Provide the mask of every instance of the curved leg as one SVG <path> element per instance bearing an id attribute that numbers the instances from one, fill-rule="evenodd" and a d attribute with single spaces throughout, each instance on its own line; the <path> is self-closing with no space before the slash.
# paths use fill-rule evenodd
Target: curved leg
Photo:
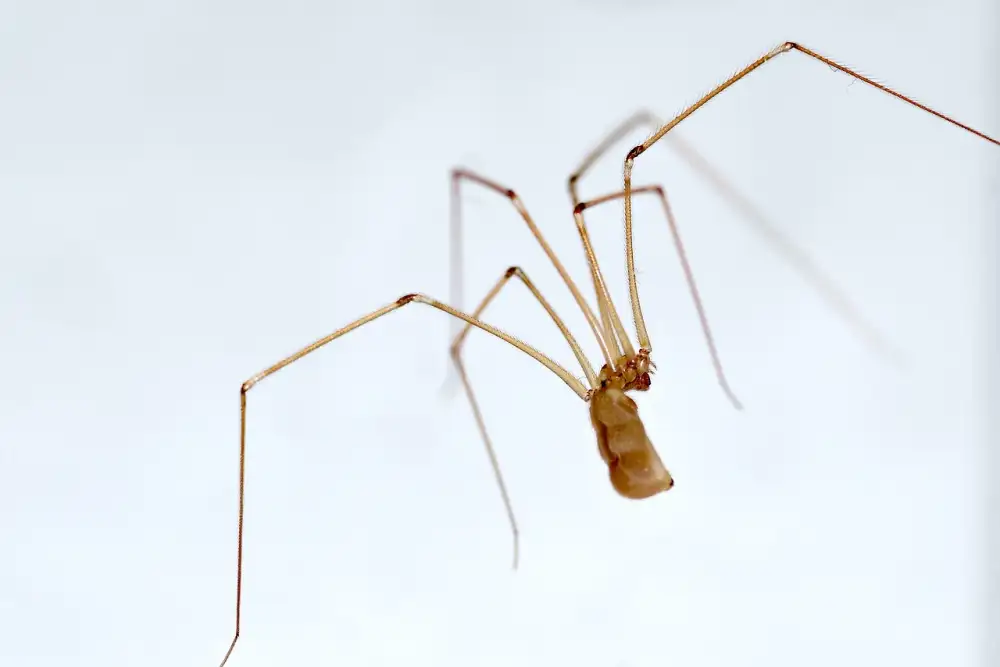
<path id="1" fill-rule="evenodd" d="M 460 308 L 463 304 L 463 292 L 462 233 L 460 195 L 460 181 L 466 180 L 476 183 L 509 199 L 564 281 L 586 318 L 597 340 L 606 363 L 613 365 L 615 357 L 609 347 L 611 342 L 606 340 L 600 323 L 566 270 L 544 238 L 515 191 L 504 187 L 471 171 L 456 168 L 452 173 L 451 232 L 451 278 L 452 300 Z"/>
<path id="2" fill-rule="evenodd" d="M 731 76 L 678 114 L 643 142 L 630 150 L 624 159 L 624 195 L 626 250 L 626 260 L 628 268 L 630 297 L 637 326 L 645 330 L 639 309 L 634 267 L 634 255 L 632 242 L 631 177 L 635 160 L 680 123 L 728 88 L 777 56 L 795 50 L 849 76 L 990 142 L 1000 146 L 1000 141 L 889 88 L 795 42 L 784 42 Z"/>
<path id="3" fill-rule="evenodd" d="M 242 590 L 243 540 L 245 485 L 246 421 L 246 395 L 253 387 L 266 378 L 342 336 L 391 312 L 411 303 L 423 303 L 465 321 L 469 326 L 475 326 L 499 338 L 527 354 L 556 374 L 583 400 L 587 400 L 589 393 L 586 387 L 567 370 L 534 348 L 490 325 L 440 302 L 421 294 L 408 294 L 394 302 L 356 320 L 280 361 L 242 383 L 240 390 L 240 437 L 239 460 L 236 607 L 236 618 L 234 635 L 219 667 L 224 667 L 232 654 L 240 634 Z"/>
<path id="4" fill-rule="evenodd" d="M 684 273 L 688 288 L 697 312 L 706 344 L 709 350 L 718 381 L 723 391 L 736 409 L 742 409 L 742 404 L 733 391 L 725 375 L 692 270 L 686 254 L 678 226 L 662 185 L 640 187 L 633 189 L 633 194 L 649 193 L 658 195 L 668 223 L 675 248 Z M 601 204 L 623 198 L 624 192 L 618 192 L 600 197 L 577 205 L 574 214 L 579 229 L 588 255 L 593 255 L 583 216 L 583 211 Z M 644 327 L 639 334 L 639 344 L 642 349 L 651 351 L 651 343 Z M 601 289 L 607 293 L 602 277 L 598 274 Z"/>
<path id="5" fill-rule="evenodd" d="M 624 138 L 627 134 L 635 129 L 644 125 L 657 127 L 661 124 L 661 120 L 654 114 L 646 110 L 638 110 L 615 127 L 583 158 L 578 166 L 569 177 L 567 185 L 574 208 L 581 203 L 577 189 L 578 182 L 592 166 L 616 143 Z"/>
<path id="6" fill-rule="evenodd" d="M 578 182 L 589 169 L 615 144 L 636 128 L 645 125 L 658 125 L 659 121 L 653 114 L 645 110 L 639 110 L 613 128 L 592 150 L 588 152 L 568 178 L 567 185 L 573 206 L 575 218 L 581 203 L 577 188 Z M 585 227 L 580 226 L 578 221 L 578 230 L 582 239 L 595 291 L 604 328 L 609 339 L 616 336 L 619 342 L 618 351 L 630 357 L 635 354 L 616 309 L 604 283 L 597 259 L 591 245 Z M 640 348 L 645 347 L 640 339 Z"/>
<path id="7" fill-rule="evenodd" d="M 461 357 L 462 347 L 472 326 L 468 322 L 456 337 L 451 347 L 451 354 L 466 393 L 471 405 L 476 423 L 484 442 L 504 504 L 513 535 L 513 568 L 517 569 L 519 557 L 519 532 L 515 516 L 496 453 L 486 428 L 483 416 Z M 597 375 L 568 329 L 520 267 L 511 266 L 487 294 L 471 316 L 477 319 L 488 305 L 499 293 L 512 277 L 517 276 L 545 309 L 566 339 L 581 365 L 592 388 L 596 389 L 599 385 Z"/>
<path id="8" fill-rule="evenodd" d="M 867 320 L 834 281 L 820 269 L 815 261 L 772 223 L 748 197 L 742 193 L 713 165 L 689 143 L 676 134 L 671 134 L 668 144 L 684 162 L 709 183 L 725 201 L 746 218 L 756 232 L 817 291 L 821 298 L 861 337 L 871 350 L 888 360 L 897 361 L 899 355 L 873 324 Z M 569 179 L 569 190 L 575 206 L 580 204 L 576 185 L 585 172 L 614 145 L 632 131 L 643 126 L 658 127 L 664 123 L 657 115 L 647 110 L 639 110 L 614 128 L 584 159 Z M 588 207 L 613 199 L 622 198 L 624 193 L 620 192 L 588 200 Z M 650 191 L 649 186 L 633 190 L 633 192 Z"/>

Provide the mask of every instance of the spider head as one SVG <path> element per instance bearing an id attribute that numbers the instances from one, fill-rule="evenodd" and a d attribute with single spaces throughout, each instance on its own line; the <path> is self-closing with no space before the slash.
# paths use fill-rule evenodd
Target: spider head
<path id="1" fill-rule="evenodd" d="M 637 354 L 631 357 L 623 357 L 618 360 L 619 371 L 613 374 L 609 374 L 604 386 L 619 386 L 624 391 L 647 391 L 651 385 L 651 374 L 655 371 L 655 366 L 650 359 L 650 352 L 645 349 L 640 349 Z M 602 381 L 606 380 L 604 370 L 602 369 Z"/>

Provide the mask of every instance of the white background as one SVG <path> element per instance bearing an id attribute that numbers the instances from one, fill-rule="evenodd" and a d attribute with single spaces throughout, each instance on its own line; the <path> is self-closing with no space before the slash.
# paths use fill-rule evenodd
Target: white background
<path id="1" fill-rule="evenodd" d="M 650 201 L 635 205 L 640 288 L 659 370 L 639 409 L 677 487 L 638 504 L 615 496 L 606 479 L 584 404 L 535 362 L 483 334 L 470 337 L 468 360 L 522 526 L 522 569 L 512 574 L 506 520 L 468 405 L 448 375 L 448 316 L 414 304 L 358 331 L 262 383 L 249 394 L 244 631 L 231 665 L 887 665 L 985 665 L 984 535 L 988 230 L 997 148 L 792 52 L 741 82 L 677 129 L 836 281 L 903 357 L 896 366 L 874 352 L 665 142 L 637 160 L 635 183 L 665 183 L 675 205 L 726 369 L 747 410 L 735 413 L 718 390 L 660 213 Z M 574 275 L 586 278 L 564 179 L 601 134 L 640 106 L 668 116 L 774 45 L 793 38 L 996 136 L 994 15 L 988 2 L 694 3 L 404 3 L 9 2 L 0 6 L 0 302 L 3 381 L 0 390 L 0 665 L 217 665 L 233 627 L 239 384 L 252 374 L 333 329 L 412 290 L 448 298 L 448 169 L 462 163 L 516 189 Z M 596 361 L 596 348 L 568 294 L 507 201 L 471 186 L 466 190 L 468 298 L 478 298 L 510 264 L 521 264 L 550 298 Z M 532 342 L 577 372 L 572 356 L 540 309 L 515 284 L 488 311 L 486 319 Z M 605 273 L 626 312 L 619 204 L 590 215 Z M 621 160 L 642 131 L 618 146 L 581 187 L 586 197 L 620 189 Z"/>

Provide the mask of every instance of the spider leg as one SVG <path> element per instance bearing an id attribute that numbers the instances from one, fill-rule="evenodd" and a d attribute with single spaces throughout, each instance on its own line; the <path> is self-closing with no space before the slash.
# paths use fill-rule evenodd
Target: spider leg
<path id="1" fill-rule="evenodd" d="M 462 359 L 462 349 L 467 335 L 473 325 L 467 322 L 452 344 L 451 354 L 473 411 L 474 417 L 481 435 L 501 494 L 512 531 L 514 548 L 513 567 L 517 568 L 519 557 L 519 532 L 515 516 L 497 456 L 487 430 L 483 416 Z M 477 319 L 489 304 L 509 282 L 512 277 L 517 277 L 528 289 L 550 316 L 571 347 L 583 369 L 592 388 L 596 389 L 599 385 L 596 373 L 584 355 L 579 345 L 562 321 L 521 268 L 512 265 L 487 294 L 471 316 Z"/>
<path id="2" fill-rule="evenodd" d="M 516 338 L 476 318 L 422 294 L 409 294 L 340 328 L 258 373 L 242 384 L 240 388 L 240 432 L 239 461 L 236 594 L 235 630 L 230 644 L 219 666 L 225 666 L 234 650 L 240 634 L 242 590 L 243 543 L 246 453 L 246 422 L 247 394 L 255 386 L 268 377 L 342 336 L 411 303 L 422 303 L 465 321 L 468 325 L 477 327 L 499 338 L 530 356 L 561 378 L 582 400 L 588 400 L 589 390 L 566 369 L 537 350 Z"/>

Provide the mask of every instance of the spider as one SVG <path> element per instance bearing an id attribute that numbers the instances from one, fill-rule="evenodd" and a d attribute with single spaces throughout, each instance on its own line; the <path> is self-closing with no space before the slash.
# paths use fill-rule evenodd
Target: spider
<path id="1" fill-rule="evenodd" d="M 588 154 L 567 181 L 575 220 L 585 251 L 598 306 L 596 315 L 542 234 L 515 191 L 466 169 L 452 171 L 452 302 L 461 304 L 461 230 L 459 194 L 461 181 L 477 184 L 508 198 L 562 278 L 585 317 L 600 348 L 603 364 L 596 370 L 562 320 L 520 266 L 509 267 L 471 314 L 422 294 L 410 293 L 336 330 L 251 377 L 240 386 L 240 425 L 236 619 L 235 633 L 219 667 L 226 666 L 240 635 L 242 582 L 247 393 L 261 381 L 342 336 L 409 304 L 425 304 L 464 322 L 450 349 L 489 456 L 512 530 L 516 569 L 519 549 L 518 528 L 496 456 L 461 358 L 462 345 L 472 327 L 480 328 L 530 356 L 565 382 L 588 406 L 601 458 L 607 467 L 611 485 L 618 494 L 629 499 L 644 499 L 670 490 L 675 482 L 650 440 L 630 393 L 649 390 L 653 371 L 652 345 L 641 310 L 636 279 L 632 233 L 632 197 L 641 194 L 657 195 L 662 205 L 720 386 L 736 409 L 743 408 L 726 379 L 698 291 L 666 193 L 660 185 L 633 187 L 632 172 L 636 159 L 698 109 L 761 66 L 782 54 L 794 50 L 1000 147 L 998 140 L 891 89 L 797 43 L 786 41 L 737 72 L 664 124 L 647 112 L 640 112 L 625 121 Z M 585 375 L 586 385 L 564 367 L 530 345 L 479 319 L 483 311 L 512 278 L 519 279 L 544 309 L 571 348 Z M 588 208 L 623 199 L 629 301 L 636 332 L 636 343 L 631 342 L 606 286 L 582 216 Z M 723 183 L 691 148 L 675 140 L 674 145 L 688 162 L 708 176 L 722 193 L 746 213 L 839 312 L 874 346 L 884 351 L 885 346 L 880 337 L 852 308 L 831 282 L 814 268 L 808 259 L 770 228 L 743 198 Z M 630 150 L 624 160 L 624 190 L 588 201 L 580 201 L 576 182 L 603 153 L 632 129 L 644 124 L 660 126 L 646 141 Z"/>

